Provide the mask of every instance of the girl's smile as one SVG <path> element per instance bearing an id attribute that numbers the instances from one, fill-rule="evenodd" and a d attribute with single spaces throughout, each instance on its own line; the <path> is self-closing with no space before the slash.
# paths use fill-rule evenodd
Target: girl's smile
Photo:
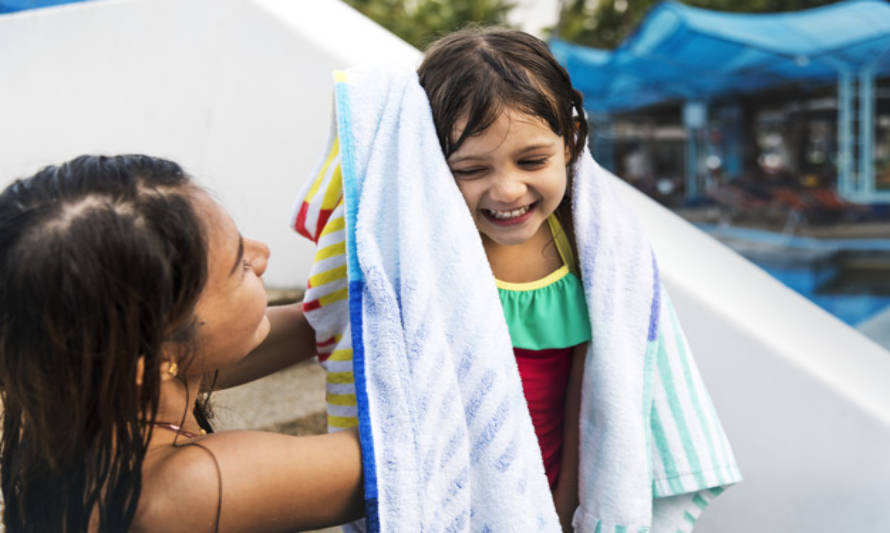
<path id="1" fill-rule="evenodd" d="M 485 216 L 494 224 L 506 226 L 519 224 L 525 221 L 533 215 L 533 209 L 538 205 L 538 201 L 531 204 L 510 210 L 501 210 L 483 209 L 481 213 Z"/>
<path id="2" fill-rule="evenodd" d="M 485 131 L 467 138 L 448 160 L 452 172 L 487 247 L 520 245 L 530 241 L 558 206 L 566 192 L 568 151 L 562 137 L 551 130 L 544 121 L 521 112 L 507 108 Z M 465 121 L 457 124 L 456 134 L 459 135 Z"/>

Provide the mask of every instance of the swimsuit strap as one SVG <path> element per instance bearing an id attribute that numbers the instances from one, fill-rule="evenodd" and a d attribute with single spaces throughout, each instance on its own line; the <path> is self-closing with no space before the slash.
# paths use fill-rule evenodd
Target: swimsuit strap
<path id="1" fill-rule="evenodd" d="M 569 269 L 569 271 L 577 276 L 578 274 L 576 263 L 569 239 L 562 226 L 559 222 L 555 214 L 551 214 L 547 219 L 548 225 L 552 235 L 559 254 L 563 262 Z"/>
<path id="2" fill-rule="evenodd" d="M 190 442 L 178 445 L 174 439 L 173 447 L 178 448 L 192 446 L 199 448 L 206 452 L 210 457 L 214 464 L 217 476 L 218 486 L 218 500 L 215 518 L 214 529 L 215 533 L 219 532 L 219 525 L 221 512 L 222 490 L 222 478 L 220 465 L 214 453 L 203 445 L 197 442 Z M 191 439 L 202 435 L 206 435 L 206 431 L 202 428 L 200 434 L 196 434 L 183 429 L 178 425 L 167 422 L 156 422 L 152 424 L 159 428 L 174 432 L 178 435 L 182 435 L 187 438 Z"/>
<path id="3" fill-rule="evenodd" d="M 174 447 L 178 448 L 192 446 L 199 448 L 206 452 L 210 457 L 214 464 L 217 476 L 218 488 L 217 495 L 218 499 L 213 532 L 218 533 L 221 513 L 222 489 L 222 478 L 221 471 L 218 460 L 213 452 L 199 442 L 188 442 L 177 446 L 174 441 Z"/>
<path id="4" fill-rule="evenodd" d="M 195 438 L 202 435 L 206 434 L 206 431 L 202 430 L 200 434 L 193 433 L 183 429 L 179 426 L 171 423 L 165 422 L 159 422 L 157 421 L 152 424 L 157 427 L 171 431 L 184 436 L 187 438 Z"/>

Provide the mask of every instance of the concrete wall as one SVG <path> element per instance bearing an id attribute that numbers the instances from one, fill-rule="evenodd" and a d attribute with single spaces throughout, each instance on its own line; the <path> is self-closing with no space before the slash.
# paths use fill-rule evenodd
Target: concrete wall
<path id="1" fill-rule="evenodd" d="M 515 7 L 508 13 L 508 22 L 513 26 L 546 40 L 549 36 L 549 30 L 557 25 L 559 16 L 560 2 L 556 0 L 518 0 L 513 2 Z"/>
<path id="2" fill-rule="evenodd" d="M 331 70 L 357 63 L 400 59 L 415 64 L 420 53 L 337 0 L 318 0 L 311 3 L 283 0 L 108 0 L 31 11 L 0 17 L 0 185 L 84 153 L 146 153 L 176 160 L 218 197 L 234 216 L 243 234 L 268 241 L 273 253 L 265 279 L 270 288 L 304 285 L 311 259 L 309 243 L 287 227 L 298 189 L 315 164 L 330 124 L 332 93 Z"/>
<path id="3" fill-rule="evenodd" d="M 745 481 L 721 496 L 701 518 L 697 531 L 714 533 L 771 532 L 890 532 L 890 512 L 885 501 L 890 491 L 890 353 L 786 287 L 737 254 L 626 185 L 624 199 L 640 217 L 652 241 L 663 274 L 711 394 L 737 456 Z"/>
<path id="4" fill-rule="evenodd" d="M 286 227 L 293 200 L 324 141 L 330 118 L 330 69 L 360 62 L 390 60 L 417 61 L 417 52 L 335 0 L 304 2 L 281 0 L 109 0 L 0 17 L 0 179 L 8 180 L 84 152 L 146 152 L 176 159 L 216 193 L 235 216 L 244 233 L 267 240 L 274 250 L 267 283 L 286 287 L 304 282 L 310 248 Z M 788 531 L 890 531 L 890 516 L 885 500 L 890 491 L 890 354 L 786 288 L 748 262 L 626 186 L 625 199 L 650 232 L 663 272 L 747 481 L 720 497 L 702 519 L 698 531 L 714 533 Z"/>

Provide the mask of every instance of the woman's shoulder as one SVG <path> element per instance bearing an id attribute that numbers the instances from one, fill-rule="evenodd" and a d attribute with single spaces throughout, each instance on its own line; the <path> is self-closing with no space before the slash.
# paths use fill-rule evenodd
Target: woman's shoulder
<path id="1" fill-rule="evenodd" d="M 162 444 L 148 451 L 143 467 L 143 486 L 137 513 L 134 519 L 133 530 L 176 532 L 214 531 L 217 512 L 222 513 L 223 496 L 242 492 L 245 479 L 242 471 L 257 466 L 257 460 L 265 446 L 280 441 L 296 442 L 296 437 L 256 431 L 226 431 L 193 438 L 177 437 L 175 444 Z M 259 483 L 252 492 L 261 499 L 267 487 Z M 270 448 L 267 453 L 275 455 Z"/>
<path id="2" fill-rule="evenodd" d="M 357 435 L 353 432 L 303 437 L 256 431 L 228 431 L 180 441 L 177 446 L 165 445 L 150 451 L 143 466 L 143 489 L 133 530 L 182 532 L 213 531 L 218 510 L 220 514 L 220 531 L 262 531 L 287 527 L 294 529 L 312 529 L 349 521 L 359 516 L 361 511 L 361 458 Z"/>
<path id="3" fill-rule="evenodd" d="M 218 461 L 211 450 L 216 439 L 214 435 L 201 438 L 182 441 L 175 446 L 165 445 L 150 449 L 143 464 L 142 490 L 131 530 L 135 532 L 147 531 L 167 531 L 173 533 L 181 531 L 213 531 L 217 510 L 220 502 Z"/>

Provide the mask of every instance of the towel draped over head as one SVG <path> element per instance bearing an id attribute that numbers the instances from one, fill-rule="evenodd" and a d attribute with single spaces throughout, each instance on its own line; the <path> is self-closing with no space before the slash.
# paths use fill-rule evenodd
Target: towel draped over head
<path id="1" fill-rule="evenodd" d="M 357 421 L 361 437 L 365 475 L 366 525 L 370 531 L 560 531 L 495 284 L 477 229 L 442 155 L 425 92 L 411 69 L 370 67 L 335 73 L 335 127 L 318 172 L 305 185 L 293 217 L 296 228 L 316 240 L 334 219 L 341 220 L 341 304 L 309 320 L 330 326 L 333 314 L 339 313 L 350 350 Z M 702 510 L 725 486 L 741 480 L 735 460 L 662 283 L 649 244 L 615 192 L 619 180 L 597 165 L 586 150 L 574 167 L 573 206 L 575 235 L 593 337 L 586 356 L 580 415 L 579 505 L 573 523 L 578 532 L 689 531 Z M 313 265 L 313 279 L 328 281 L 331 257 L 325 255 Z M 330 155 L 338 157 L 342 181 L 331 182 Z M 328 175 L 326 194 L 318 194 L 318 184 Z M 335 204 L 343 216 L 330 217 Z"/>

